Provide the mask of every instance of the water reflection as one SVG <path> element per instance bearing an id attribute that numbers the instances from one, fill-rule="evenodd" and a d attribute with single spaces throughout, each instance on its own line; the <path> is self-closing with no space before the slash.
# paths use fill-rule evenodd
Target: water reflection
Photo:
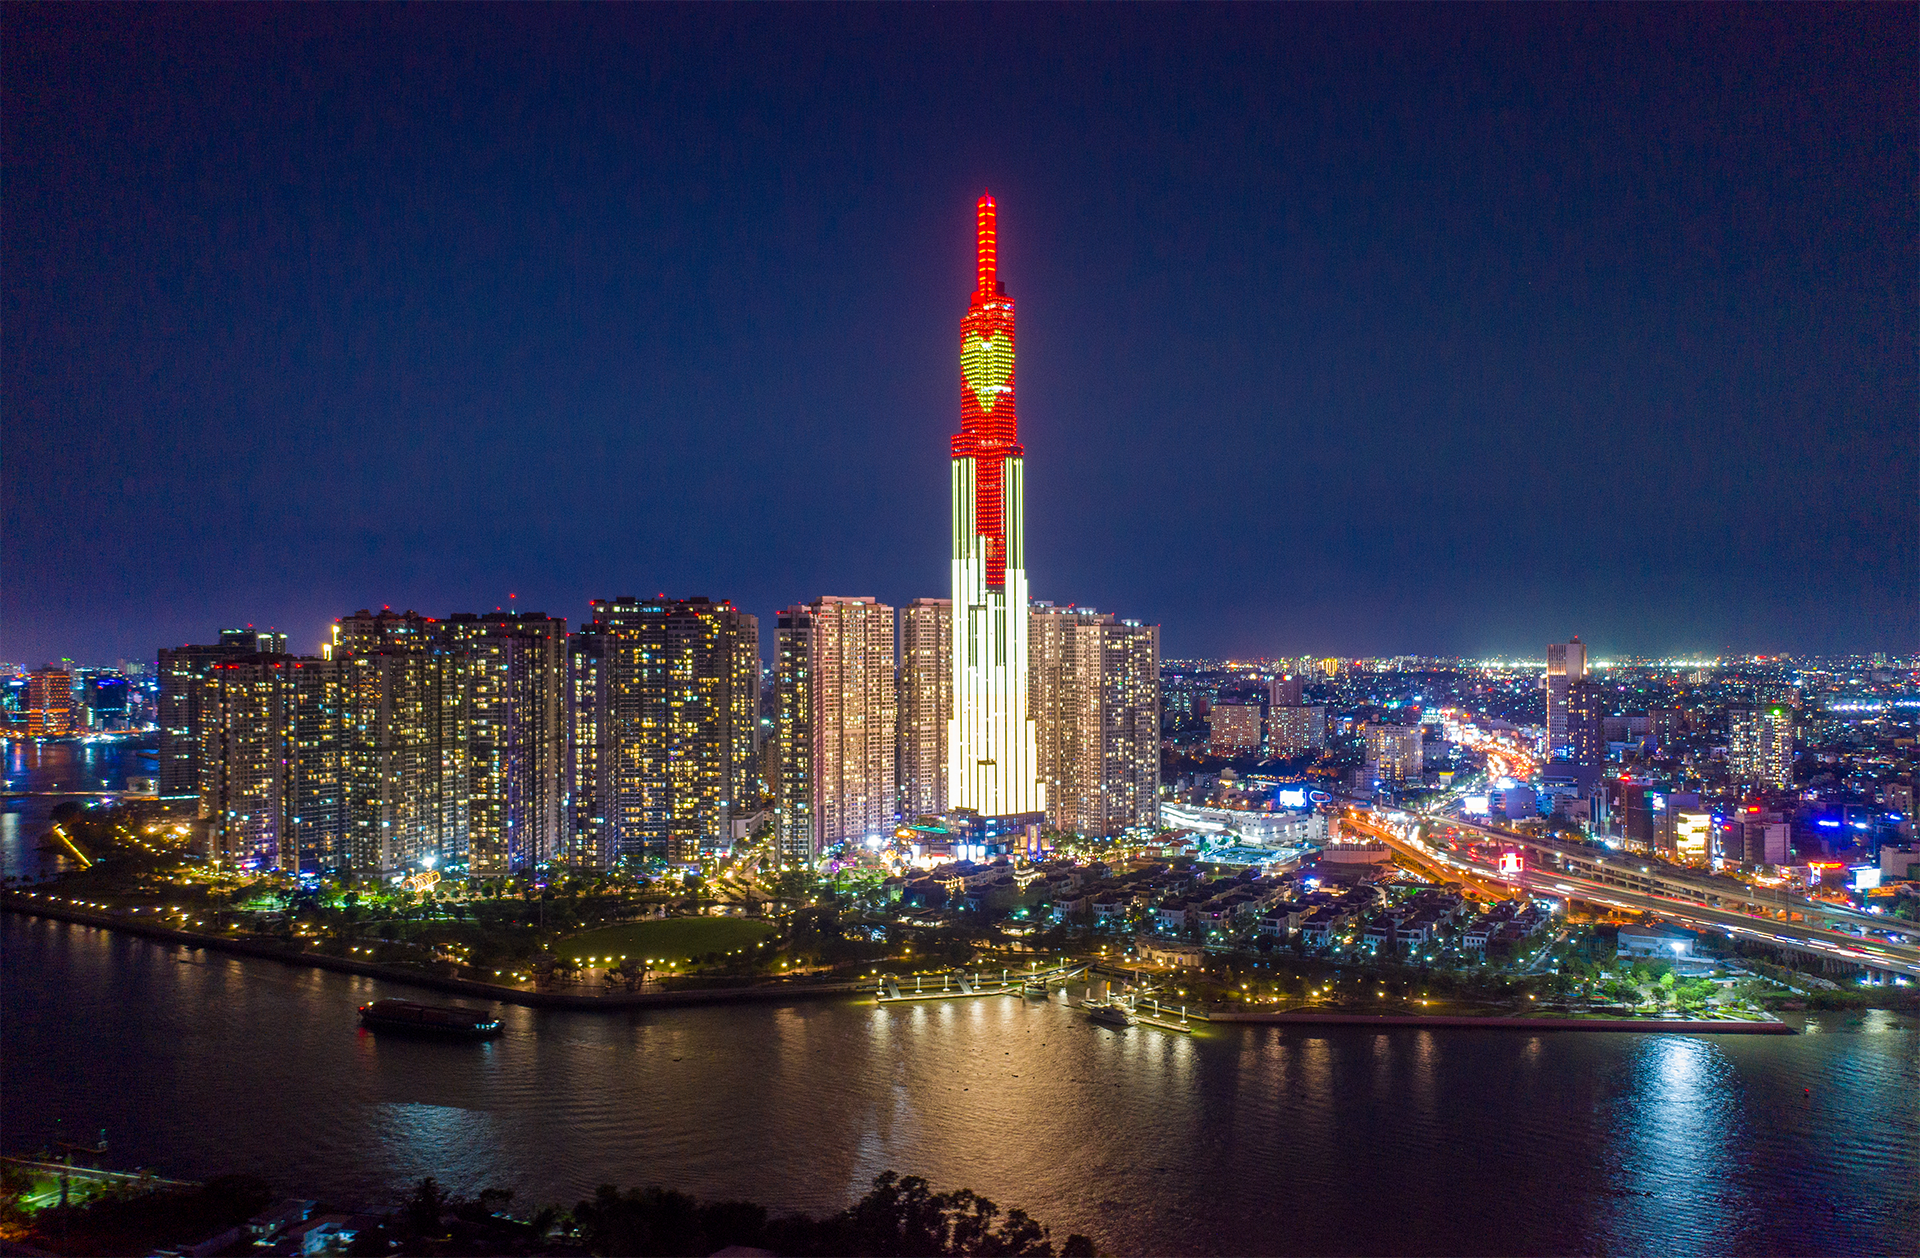
<path id="1" fill-rule="evenodd" d="M 1745 1153 L 1749 1146 L 1739 1075 L 1713 1040 L 1660 1034 L 1639 1039 L 1625 1068 L 1625 1087 L 1614 1118 L 1621 1135 L 1619 1208 L 1610 1221 L 1610 1230 L 1623 1246 L 1637 1247 L 1659 1242 L 1705 1253 L 1722 1252 L 1730 1229 L 1738 1234 L 1753 1206 L 1742 1186 Z"/>
<path id="2" fill-rule="evenodd" d="M 224 958 L 187 966 L 157 946 L 81 929 L 0 917 L 1 1129 L 16 1148 L 44 1140 L 56 1117 L 75 1130 L 107 1126 L 118 1157 L 191 1178 L 235 1169 L 347 1204 L 381 1205 L 406 1178 L 432 1173 L 462 1188 L 511 1187 L 522 1201 L 572 1203 L 601 1183 L 668 1183 L 706 1196 L 749 1196 L 781 1207 L 835 1210 L 889 1166 L 1025 1208 L 1057 1230 L 1089 1232 L 1109 1252 L 1338 1253 L 1899 1250 L 1920 1210 L 1916 1036 L 1864 1018 L 1845 1032 L 1784 1040 L 1212 1026 L 1192 1037 L 1097 1027 L 1063 1004 L 994 998 L 891 1006 L 828 1003 L 603 1016 L 506 1009 L 506 1035 L 482 1046 L 373 1036 L 355 1028 L 352 1007 L 378 994 L 414 994 L 364 979 Z"/>
<path id="3" fill-rule="evenodd" d="M 6 799 L 0 810 L 0 875 L 41 879 L 65 870 L 68 861 L 61 854 L 38 847 L 50 826 L 53 809 L 70 797 L 55 794 L 60 791 L 124 790 L 129 776 L 152 776 L 157 773 L 157 750 L 153 738 L 103 743 L 10 741 L 5 744 L 5 790 L 34 793 Z"/>

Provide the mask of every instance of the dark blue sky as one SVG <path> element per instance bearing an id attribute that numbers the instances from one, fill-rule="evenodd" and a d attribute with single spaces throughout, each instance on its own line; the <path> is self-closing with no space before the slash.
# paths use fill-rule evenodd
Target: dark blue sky
<path id="1" fill-rule="evenodd" d="M 726 596 L 758 613 L 828 592 L 901 600 L 946 593 L 947 439 L 958 422 L 958 324 L 971 283 L 971 202 L 987 186 L 1001 203 L 1002 273 L 1018 303 L 1033 593 L 1163 623 L 1166 654 L 1521 652 L 1576 631 L 1605 651 L 1896 649 L 1920 646 L 1920 344 L 1914 7 L 700 7 L 6 7 L 1 52 L 5 565 L 0 658 L 111 660 L 247 622 L 278 625 L 312 651 L 333 616 L 369 604 L 444 613 L 506 604 L 583 618 L 589 598 L 627 593 Z"/>

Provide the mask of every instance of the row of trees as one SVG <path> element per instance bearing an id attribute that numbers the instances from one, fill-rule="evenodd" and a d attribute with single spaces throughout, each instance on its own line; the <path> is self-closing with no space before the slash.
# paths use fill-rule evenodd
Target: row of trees
<path id="1" fill-rule="evenodd" d="M 850 1208 L 820 1220 L 803 1214 L 771 1217 L 764 1206 L 738 1201 L 703 1204 L 686 1194 L 654 1187 L 620 1193 L 611 1186 L 602 1186 L 592 1200 L 577 1204 L 572 1219 L 578 1241 L 594 1255 L 700 1255 L 731 1246 L 765 1249 L 784 1255 L 866 1255 L 907 1258 L 964 1255 L 986 1258 L 1091 1258 L 1095 1251 L 1089 1238 L 1073 1234 L 1056 1251 L 1048 1229 L 1017 1209 L 1006 1210 L 967 1189 L 937 1194 L 923 1178 L 887 1171 L 875 1178 L 871 1190 Z"/>

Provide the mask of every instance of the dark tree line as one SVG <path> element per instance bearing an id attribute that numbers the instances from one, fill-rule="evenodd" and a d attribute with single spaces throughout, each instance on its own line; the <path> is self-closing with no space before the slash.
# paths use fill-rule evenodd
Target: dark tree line
<path id="1" fill-rule="evenodd" d="M 1073 1234 L 1056 1251 L 1047 1229 L 1018 1209 L 1006 1210 L 968 1190 L 936 1194 L 923 1178 L 888 1171 L 875 1178 L 871 1191 L 848 1209 L 818 1221 L 804 1214 L 771 1218 L 764 1206 L 739 1201 L 702 1204 L 686 1194 L 654 1187 L 621 1193 L 608 1184 L 573 1211 L 578 1240 L 592 1255 L 625 1256 L 703 1255 L 735 1245 L 764 1249 L 786 1256 L 851 1255 L 885 1258 L 939 1258 L 946 1255 L 1009 1258 L 1091 1258 L 1095 1251 L 1089 1238 Z"/>

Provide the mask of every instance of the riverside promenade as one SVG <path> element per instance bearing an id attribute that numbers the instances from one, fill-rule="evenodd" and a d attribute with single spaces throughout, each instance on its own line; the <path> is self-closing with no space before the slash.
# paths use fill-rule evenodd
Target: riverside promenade
<path id="1" fill-rule="evenodd" d="M 1613 1018 L 1541 1015 L 1537 1016 L 1381 1014 L 1301 1010 L 1282 1012 L 1227 1011 L 1212 1011 L 1206 1016 L 1211 1023 L 1365 1026 L 1385 1028 L 1451 1028 L 1493 1030 L 1660 1032 L 1708 1034 L 1795 1035 L 1793 1027 L 1775 1020 L 1644 1018 Z"/>

